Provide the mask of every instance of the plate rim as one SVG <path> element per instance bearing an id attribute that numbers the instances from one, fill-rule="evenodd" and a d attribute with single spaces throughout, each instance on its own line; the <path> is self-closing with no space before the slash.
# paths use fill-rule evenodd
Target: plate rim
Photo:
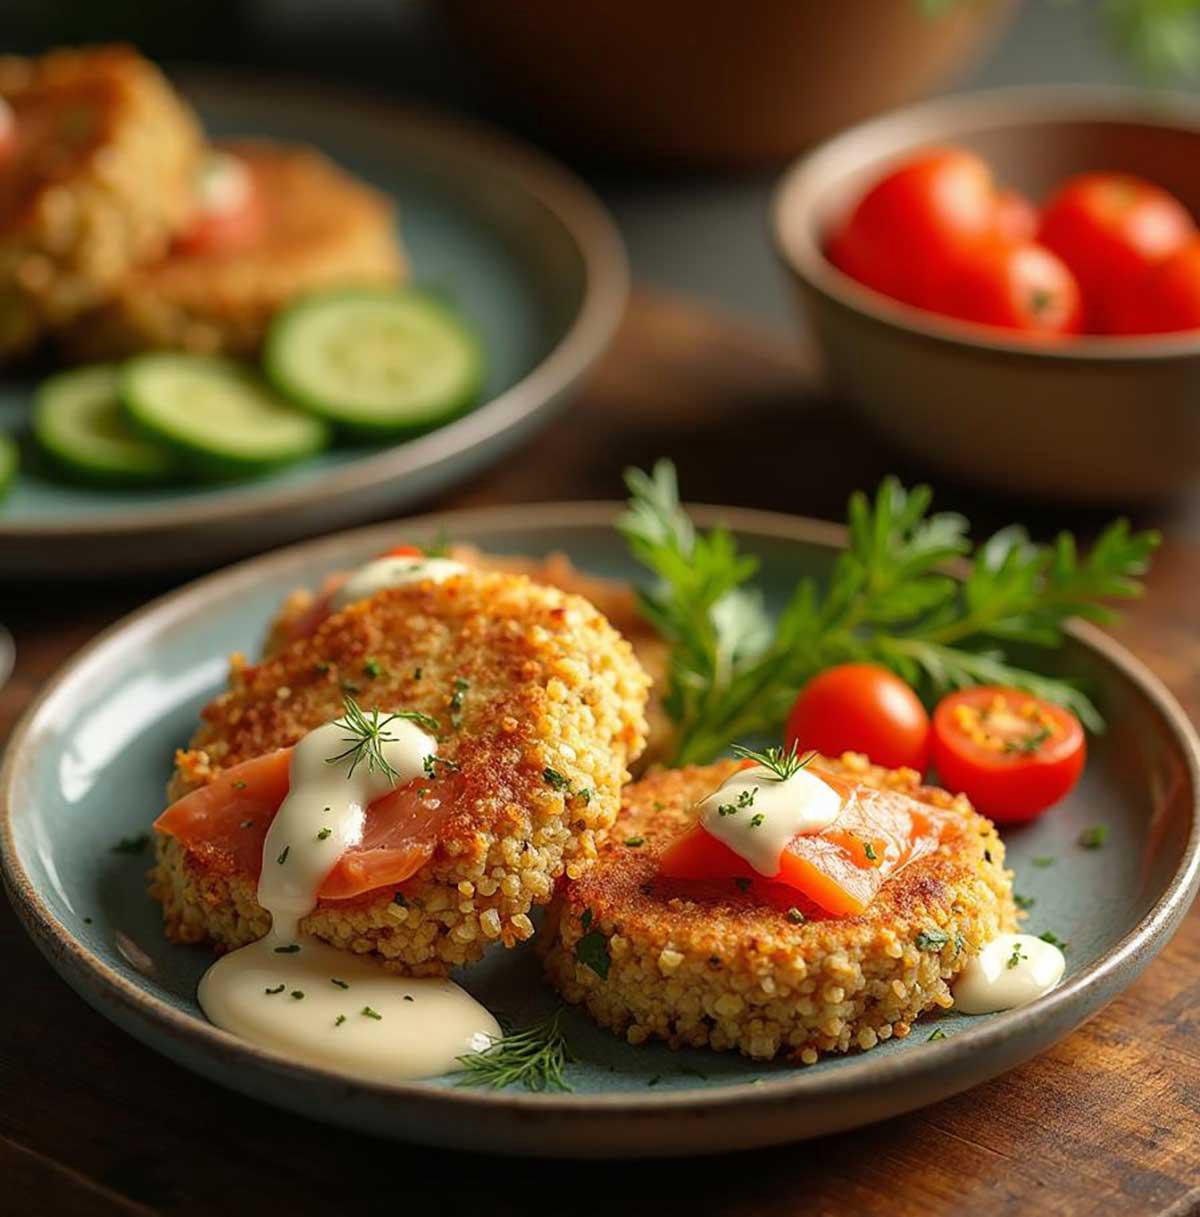
<path id="1" fill-rule="evenodd" d="M 397 528 L 431 534 L 454 525 L 474 540 L 482 533 L 546 529 L 549 516 L 554 528 L 573 529 L 611 525 L 621 503 L 595 501 L 488 507 L 436 513 L 360 527 L 270 551 L 195 580 L 153 600 L 104 629 L 57 671 L 19 718 L 9 738 L 0 767 L 0 863 L 6 888 L 25 928 L 62 977 L 75 988 L 90 981 L 97 994 L 114 1001 L 132 1022 L 189 1042 L 207 1058 L 219 1055 L 225 1068 L 246 1067 L 314 1085 L 332 1085 L 373 1100 L 406 1101 L 452 1114 L 463 1109 L 506 1109 L 531 1115 L 600 1116 L 614 1120 L 672 1112 L 712 1112 L 740 1106 L 770 1106 L 798 1099 L 841 1096 L 904 1081 L 916 1083 L 952 1068 L 954 1061 L 997 1049 L 1003 1042 L 1062 1019 L 1070 1029 L 1084 1019 L 1070 1017 L 1077 1004 L 1089 1013 L 1132 981 L 1170 938 L 1200 888 L 1200 738 L 1180 704 L 1159 678 L 1125 646 L 1087 622 L 1072 622 L 1067 632 L 1139 689 L 1179 745 L 1193 794 L 1191 828 L 1179 862 L 1158 901 L 1113 946 L 1059 988 L 1032 1005 L 1000 1014 L 945 1041 L 923 1045 L 924 1051 L 877 1058 L 868 1052 L 841 1060 L 836 1069 L 816 1072 L 802 1069 L 762 1080 L 649 1093 L 627 1090 L 609 1094 L 547 1094 L 430 1085 L 425 1081 L 388 1084 L 353 1078 L 255 1046 L 176 1008 L 115 971 L 51 912 L 22 865 L 13 836 L 15 789 L 24 753 L 46 708 L 69 683 L 126 633 L 189 617 L 209 599 L 321 554 L 388 539 Z M 703 527 L 724 523 L 736 533 L 827 547 L 845 542 L 845 527 L 821 520 L 747 508 L 688 505 L 689 514 Z M 158 1042 L 138 1035 L 119 1019 L 122 1028 L 159 1050 Z M 1102 1000 L 1089 1008 L 1086 1000 L 1095 989 Z"/>
<path id="2" fill-rule="evenodd" d="M 425 434 L 370 453 L 323 474 L 310 483 L 283 487 L 260 482 L 231 487 L 216 499 L 175 499 L 161 505 L 135 504 L 95 518 L 8 520 L 0 510 L 0 544 L 52 539 L 161 535 L 181 527 L 230 524 L 297 508 L 310 508 L 400 477 L 424 471 L 493 440 L 558 399 L 577 383 L 610 345 L 628 304 L 631 276 L 627 253 L 614 218 L 594 190 L 568 167 L 526 141 L 474 119 L 453 116 L 425 107 L 377 98 L 345 85 L 313 84 L 286 73 L 260 75 L 228 70 L 182 67 L 170 75 L 185 94 L 231 88 L 278 99 L 283 93 L 350 114 L 364 113 L 405 128 L 421 139 L 467 151 L 486 174 L 498 173 L 518 182 L 532 199 L 554 216 L 578 250 L 584 267 L 584 290 L 577 312 L 563 336 L 520 380 L 458 419 Z"/>

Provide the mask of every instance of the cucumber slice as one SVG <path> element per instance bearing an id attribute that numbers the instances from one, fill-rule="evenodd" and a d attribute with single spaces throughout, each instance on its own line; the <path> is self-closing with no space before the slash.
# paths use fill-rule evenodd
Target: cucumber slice
<path id="1" fill-rule="evenodd" d="M 16 442 L 9 436 L 0 433 L 0 500 L 3 499 L 14 483 L 19 463 L 18 448 Z"/>
<path id="2" fill-rule="evenodd" d="M 128 416 L 144 432 L 183 453 L 187 464 L 202 476 L 217 478 L 237 477 L 263 473 L 311 456 L 328 445 L 329 431 L 324 423 L 282 401 L 250 367 L 223 357 L 169 353 L 151 353 L 132 358 L 122 370 L 120 392 Z"/>
<path id="3" fill-rule="evenodd" d="M 118 389 L 121 371 L 114 365 L 89 365 L 57 374 L 44 381 L 36 391 L 32 421 L 33 437 L 51 465 L 70 478 L 92 482 L 135 485 L 160 483 L 179 472 L 179 462 L 168 449 L 136 434 L 123 417 Z"/>
<path id="4" fill-rule="evenodd" d="M 355 436 L 379 439 L 426 430 L 468 409 L 478 399 L 483 377 L 483 352 L 477 335 L 443 300 L 413 288 L 342 291 L 307 297 L 277 315 L 269 330 L 264 353 L 266 374 L 283 395 Z"/>

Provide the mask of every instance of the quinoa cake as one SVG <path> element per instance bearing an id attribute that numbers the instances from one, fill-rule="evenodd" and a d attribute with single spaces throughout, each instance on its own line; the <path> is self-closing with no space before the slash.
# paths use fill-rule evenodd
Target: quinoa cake
<path id="1" fill-rule="evenodd" d="M 391 285 L 402 279 L 405 268 L 391 201 L 311 148 L 254 140 L 236 140 L 214 145 L 246 168 L 255 209 L 255 224 L 242 241 L 192 252 L 179 247 L 127 274 L 64 338 L 75 356 L 100 359 L 117 358 L 149 348 L 250 356 L 259 350 L 272 316 L 299 295 L 327 287 Z"/>
<path id="2" fill-rule="evenodd" d="M 323 901 L 302 923 L 303 930 L 344 949 L 375 956 L 393 970 L 432 976 L 479 958 L 491 942 L 512 946 L 532 936 L 531 908 L 547 902 L 559 877 L 579 878 L 591 864 L 617 812 L 628 765 L 644 748 L 647 680 L 629 646 L 595 608 L 583 599 L 511 574 L 469 571 L 438 583 L 426 579 L 376 594 L 329 616 L 311 636 L 300 638 L 255 666 L 235 655 L 230 689 L 208 706 L 189 750 L 179 753 L 168 797 L 177 799 L 231 767 L 297 741 L 310 730 L 341 715 L 348 689 L 364 709 L 420 711 L 438 720 L 442 732 L 437 752 L 454 766 L 456 811 L 440 832 L 431 859 L 408 882 L 345 901 Z M 162 903 L 168 938 L 231 948 L 256 940 L 268 930 L 269 917 L 256 901 L 257 866 L 246 864 L 245 851 L 204 840 L 183 841 L 159 832 L 151 893 Z"/>
<path id="3" fill-rule="evenodd" d="M 190 214 L 193 175 L 201 149 L 201 134 L 195 117 L 155 67 L 126 46 L 109 46 L 53 51 L 37 59 L 0 56 L 0 99 L 4 104 L 5 131 L 0 141 L 0 359 L 22 354 L 37 343 L 47 329 L 68 324 L 110 290 L 133 266 L 162 255 Z"/>
<path id="4" fill-rule="evenodd" d="M 581 596 L 594 605 L 629 643 L 652 683 L 646 710 L 648 729 L 646 748 L 640 760 L 643 767 L 667 756 L 673 736 L 673 726 L 663 707 L 658 691 L 666 682 L 669 647 L 639 611 L 634 590 L 626 581 L 596 576 L 579 570 L 563 552 L 553 552 L 542 558 L 490 554 L 469 545 L 453 545 L 448 556 L 473 569 L 499 571 L 526 575 L 535 582 Z M 317 598 L 310 589 L 301 588 L 291 592 L 269 627 L 263 653 L 269 657 L 286 644 L 296 623 L 304 619 Z"/>
<path id="5" fill-rule="evenodd" d="M 892 1036 L 903 1037 L 923 1011 L 951 1006 L 950 982 L 989 940 L 1017 925 L 1009 872 L 1004 869 L 1004 848 L 993 825 L 973 810 L 965 797 L 922 785 L 915 771 L 872 767 L 862 755 L 848 753 L 838 760 L 818 759 L 825 771 L 885 790 L 896 791 L 962 818 L 962 832 L 935 852 L 912 862 L 884 883 L 875 899 L 857 916 L 832 917 L 795 892 L 793 905 L 765 904 L 736 880 L 684 881 L 663 878 L 659 858 L 695 821 L 694 805 L 739 769 L 735 761 L 652 774 L 626 789 L 620 816 L 595 866 L 579 879 L 563 883 L 547 915 L 540 943 L 549 982 L 570 1002 L 584 1005 L 595 1020 L 635 1044 L 657 1037 L 672 1045 L 732 1050 L 763 1060 L 782 1055 L 809 1064 L 821 1053 L 866 1049 Z"/>

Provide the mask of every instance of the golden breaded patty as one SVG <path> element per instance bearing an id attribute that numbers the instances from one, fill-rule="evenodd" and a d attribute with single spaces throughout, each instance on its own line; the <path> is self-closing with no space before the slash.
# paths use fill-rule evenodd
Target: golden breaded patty
<path id="1" fill-rule="evenodd" d="M 173 253 L 126 276 L 106 300 L 84 318 L 65 339 L 73 354 L 89 358 L 115 358 L 146 349 L 173 349 L 246 355 L 257 352 L 272 316 L 296 296 L 314 290 L 339 286 L 385 285 L 399 281 L 404 270 L 391 201 L 310 148 L 241 139 L 217 145 L 219 149 L 239 158 L 247 168 L 261 215 L 250 245 L 205 253 Z"/>
<path id="2" fill-rule="evenodd" d="M 822 761 L 828 769 L 953 810 L 964 819 L 966 831 L 935 853 L 912 863 L 887 882 L 862 915 L 834 918 L 797 898 L 805 913 L 762 905 L 730 879 L 702 885 L 664 879 L 659 873 L 658 854 L 694 822 L 693 806 L 736 770 L 737 761 L 655 773 L 626 789 L 620 816 L 596 864 L 584 877 L 562 885 L 548 913 L 542 941 L 548 979 L 569 1002 L 582 1003 L 598 1022 L 637 1044 L 655 1036 L 678 1046 L 708 1046 L 765 1060 L 782 1054 L 811 1064 L 820 1053 L 872 1047 L 882 1039 L 905 1035 L 922 1011 L 952 1005 L 949 982 L 985 943 L 1017 922 L 1002 844 L 992 824 L 972 810 L 965 798 L 921 785 L 915 771 L 873 768 L 859 755 L 847 754 L 839 761 Z M 916 937 L 932 927 L 944 931 L 946 946 L 923 950 Z M 606 978 L 588 964 L 598 951 L 610 957 Z"/>
<path id="3" fill-rule="evenodd" d="M 491 941 L 513 945 L 534 933 L 529 910 L 548 901 L 560 875 L 579 876 L 591 865 L 616 814 L 628 764 L 644 747 L 644 706 L 648 681 L 627 644 L 587 601 L 506 573 L 468 573 L 439 584 L 427 581 L 383 592 L 333 615 L 314 633 L 255 666 L 235 661 L 230 689 L 207 707 L 190 751 L 180 754 L 169 797 L 178 798 L 222 769 L 296 742 L 309 730 L 341 714 L 347 689 L 364 708 L 419 710 L 440 720 L 439 753 L 457 764 L 458 809 L 442 832 L 432 859 L 403 887 L 403 903 L 390 888 L 353 901 L 323 903 L 303 921 L 304 929 L 340 947 L 377 955 L 396 970 L 435 975 L 478 958 Z M 163 904 L 169 938 L 235 947 L 262 936 L 269 918 L 255 901 L 256 874 L 242 873 L 201 844 L 190 848 L 160 833 L 153 893 Z"/>
<path id="4" fill-rule="evenodd" d="M 591 602 L 629 643 L 652 683 L 646 710 L 648 729 L 646 749 L 640 761 L 643 767 L 667 755 L 674 736 L 673 726 L 663 707 L 658 690 L 665 686 L 670 648 L 639 612 L 633 587 L 625 581 L 595 576 L 579 570 L 564 553 L 554 552 L 541 559 L 515 555 L 488 554 L 471 545 L 453 545 L 448 556 L 474 569 L 503 571 L 526 575 L 535 582 L 578 595 Z M 310 589 L 298 589 L 289 595 L 269 627 L 263 653 L 269 657 L 287 642 L 292 625 L 307 613 L 316 598 Z"/>
<path id="5" fill-rule="evenodd" d="M 56 51 L 37 59 L 0 56 L 0 98 L 12 109 L 13 135 L 0 146 L 0 358 L 16 355 L 33 346 L 47 329 L 67 324 L 107 292 L 133 266 L 162 255 L 190 214 L 193 178 L 201 148 L 200 129 L 193 115 L 154 66 L 130 48 L 116 46 Z"/>

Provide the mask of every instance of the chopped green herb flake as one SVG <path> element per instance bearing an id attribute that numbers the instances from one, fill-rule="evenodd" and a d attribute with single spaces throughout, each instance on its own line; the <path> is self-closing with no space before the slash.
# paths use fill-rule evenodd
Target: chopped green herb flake
<path id="1" fill-rule="evenodd" d="M 586 908 L 581 916 L 581 927 L 586 932 L 591 926 L 593 919 L 593 914 L 591 908 Z"/>
<path id="2" fill-rule="evenodd" d="M 663 802 L 655 800 L 652 805 L 654 811 L 659 812 L 665 809 L 665 805 Z"/>
<path id="3" fill-rule="evenodd" d="M 111 852 L 119 854 L 136 855 L 143 853 L 149 842 L 149 835 L 144 833 L 134 837 L 123 837 L 111 848 Z"/>
<path id="4" fill-rule="evenodd" d="M 91 925 L 93 923 L 93 919 L 89 916 L 85 916 L 83 919 L 83 923 L 87 925 Z"/>
<path id="5" fill-rule="evenodd" d="M 931 927 L 918 933 L 915 939 L 915 945 L 921 950 L 939 951 L 949 943 L 950 937 L 947 933 L 939 928 Z"/>
<path id="6" fill-rule="evenodd" d="M 283 864 L 286 862 L 290 852 L 290 844 L 284 847 L 277 859 L 277 864 Z"/>
<path id="7" fill-rule="evenodd" d="M 282 992 L 285 988 L 285 984 L 281 983 L 273 988 L 265 988 L 264 993 L 268 995 L 276 995 Z"/>
<path id="8" fill-rule="evenodd" d="M 344 990 L 350 987 L 349 983 L 337 978 L 331 978 L 331 983 L 335 986 Z"/>
<path id="9" fill-rule="evenodd" d="M 765 815 L 762 813 L 757 813 L 749 820 L 749 826 L 752 828 L 760 827 L 765 821 Z"/>
<path id="10" fill-rule="evenodd" d="M 545 767 L 542 774 L 544 781 L 554 789 L 560 791 L 568 789 L 569 785 L 568 779 L 558 771 L 549 767 Z"/>
<path id="11" fill-rule="evenodd" d="M 1037 867 L 1044 868 L 1054 865 L 1056 860 L 1054 856 L 1046 855 L 1035 856 L 1032 860 L 1032 864 Z"/>
<path id="12" fill-rule="evenodd" d="M 401 907 L 407 907 L 407 902 L 403 893 L 399 891 L 396 891 L 393 896 L 393 903 Z"/>
<path id="13" fill-rule="evenodd" d="M 415 681 L 419 681 L 422 677 L 422 667 L 415 667 L 412 674 L 412 679 Z"/>
<path id="14" fill-rule="evenodd" d="M 274 948 L 274 953 L 290 954 L 299 952 L 301 949 L 300 945 L 294 943 L 288 945 Z"/>
<path id="15" fill-rule="evenodd" d="M 1026 910 L 1031 909 L 1036 904 L 1036 898 L 1018 893 L 1014 893 L 1013 897 L 1014 903 L 1019 909 Z"/>
<path id="16" fill-rule="evenodd" d="M 1058 948 L 1065 953 L 1068 949 L 1069 943 L 1061 939 L 1051 931 L 1045 931 L 1038 937 L 1043 941 Z"/>
<path id="17" fill-rule="evenodd" d="M 1078 844 L 1084 848 L 1091 849 L 1100 849 L 1106 844 L 1110 831 L 1107 825 L 1101 825 L 1089 826 L 1081 832 L 1078 838 Z"/>
<path id="18" fill-rule="evenodd" d="M 294 999 L 298 1000 L 303 999 L 305 995 L 303 991 L 299 990 L 291 990 L 290 996 Z"/>
<path id="19" fill-rule="evenodd" d="M 326 841 L 332 834 L 332 830 L 328 827 L 322 827 L 316 835 L 316 839 L 319 841 Z"/>
<path id="20" fill-rule="evenodd" d="M 864 854 L 867 859 L 871 861 L 876 861 L 878 856 L 872 841 L 864 841 Z"/>
<path id="21" fill-rule="evenodd" d="M 933 1029 L 927 1038 L 928 1041 L 944 1040 L 949 1038 L 946 1033 L 941 1027 Z"/>
<path id="22" fill-rule="evenodd" d="M 635 836 L 625 839 L 624 843 L 627 847 L 638 848 L 644 844 L 644 838 L 640 836 Z"/>
<path id="23" fill-rule="evenodd" d="M 383 674 L 384 670 L 378 661 L 374 658 L 369 657 L 365 662 L 363 666 L 363 672 L 366 677 L 373 679 L 378 678 Z"/>
<path id="24" fill-rule="evenodd" d="M 576 792 L 575 797 L 586 805 L 589 805 L 592 798 L 592 791 L 588 788 L 585 787 Z"/>
<path id="25" fill-rule="evenodd" d="M 651 1087 L 657 1086 L 661 1080 L 661 1075 L 654 1075 L 647 1081 L 646 1086 Z"/>
<path id="26" fill-rule="evenodd" d="M 1014 943 L 1011 955 L 1006 962 L 1006 968 L 1011 969 L 1017 967 L 1020 962 L 1028 958 L 1022 951 L 1020 942 Z"/>
<path id="27" fill-rule="evenodd" d="M 383 1016 L 369 1006 L 364 1006 L 360 1012 L 361 1015 L 375 1020 L 381 1020 Z"/>
<path id="28" fill-rule="evenodd" d="M 599 930 L 590 930 L 575 944 L 574 955 L 577 960 L 595 973 L 602 980 L 606 980 L 610 969 L 611 961 L 607 937 Z"/>
<path id="29" fill-rule="evenodd" d="M 806 920 L 804 913 L 796 907 L 792 907 L 787 910 L 787 917 L 790 923 L 798 925 L 804 924 Z"/>
<path id="30" fill-rule="evenodd" d="M 343 1014 L 339 1014 L 335 1020 L 334 1026 L 337 1027 L 343 1024 L 346 1020 L 346 1016 Z"/>
<path id="31" fill-rule="evenodd" d="M 415 999 L 409 994 L 405 994 L 403 1000 L 410 1002 L 414 1002 Z"/>

